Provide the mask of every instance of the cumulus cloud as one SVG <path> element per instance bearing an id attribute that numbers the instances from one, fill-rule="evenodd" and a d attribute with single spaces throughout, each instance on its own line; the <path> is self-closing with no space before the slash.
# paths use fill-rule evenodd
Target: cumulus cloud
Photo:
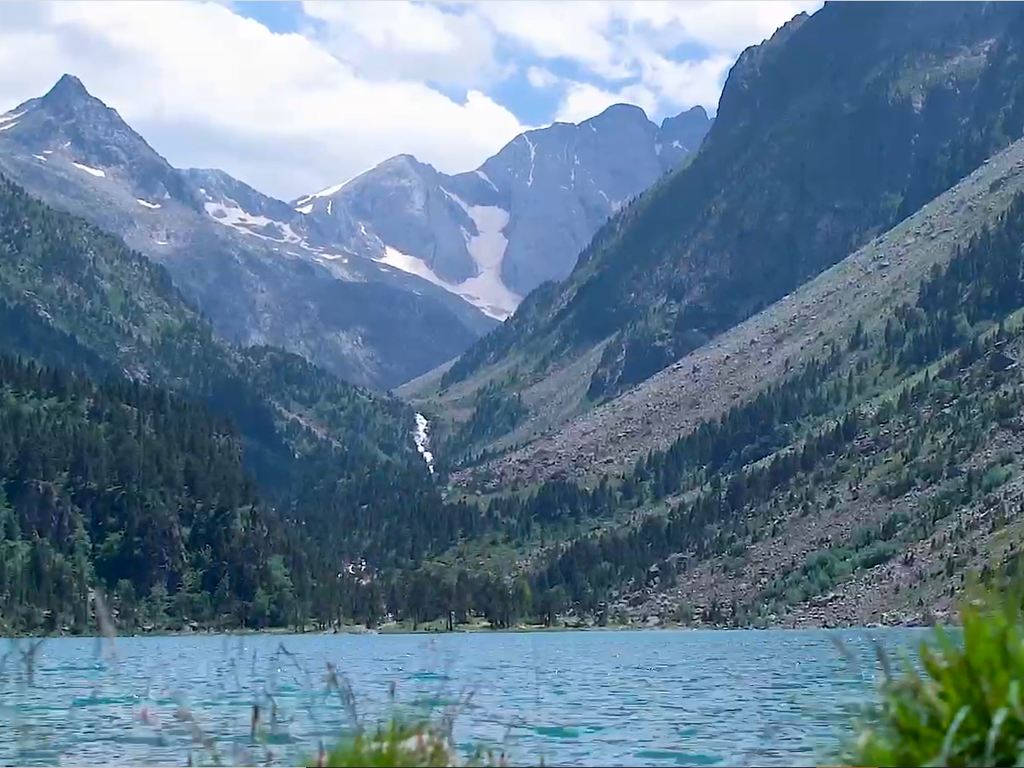
<path id="1" fill-rule="evenodd" d="M 800 10 L 817 8 L 818 2 L 668 2 L 664 0 L 566 0 L 458 2 L 359 1 L 302 3 L 296 32 L 281 33 L 242 15 L 231 3 L 202 0 L 139 2 L 9 2 L 0 25 L 0 111 L 44 92 L 66 71 L 78 75 L 93 93 L 115 108 L 176 166 L 218 166 L 269 193 L 288 199 L 349 177 L 396 153 L 408 152 L 448 172 L 471 169 L 528 126 L 520 118 L 534 91 L 562 101 L 547 119 L 583 120 L 618 100 L 637 103 L 655 118 L 700 103 L 713 111 L 726 71 L 742 48 L 761 41 Z"/>
<path id="2" fill-rule="evenodd" d="M 356 173 L 389 156 L 408 151 L 448 171 L 473 167 L 525 128 L 509 110 L 475 89 L 460 104 L 420 81 L 392 76 L 369 79 L 332 55 L 323 45 L 301 34 L 278 34 L 216 2 L 64 2 L 32 3 L 11 14 L 5 2 L 5 22 L 0 28 L 0 104 L 10 106 L 45 92 L 65 71 L 78 75 L 94 95 L 109 103 L 175 165 L 218 165 L 270 194 L 292 197 Z"/>
<path id="3" fill-rule="evenodd" d="M 301 4 L 307 17 L 317 22 L 318 39 L 338 58 L 358 69 L 361 76 L 374 80 L 398 78 L 423 81 L 468 88 L 479 88 L 502 78 L 510 70 L 497 61 L 495 54 L 496 35 L 492 27 L 477 15 L 458 8 L 446 8 L 443 4 L 429 5 L 401 0 L 334 2 L 330 0 L 313 0 Z"/>
<path id="4" fill-rule="evenodd" d="M 761 42 L 799 12 L 816 10 L 822 3 L 797 1 L 743 2 L 724 0 L 673 2 L 666 0 L 625 0 L 618 2 L 545 0 L 523 3 L 512 0 L 477 2 L 478 11 L 521 46 L 543 59 L 570 62 L 587 78 L 565 78 L 565 97 L 558 111 L 558 120 L 581 120 L 620 100 L 639 105 L 657 118 L 699 103 L 714 112 L 727 72 L 743 48 Z"/>

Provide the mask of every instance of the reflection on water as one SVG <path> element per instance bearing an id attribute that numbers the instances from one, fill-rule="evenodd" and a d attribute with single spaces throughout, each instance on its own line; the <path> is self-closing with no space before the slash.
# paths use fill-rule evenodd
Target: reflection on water
<path id="1" fill-rule="evenodd" d="M 843 731 L 846 709 L 870 696 L 875 672 L 875 641 L 891 648 L 916 646 L 923 636 L 916 630 L 810 631 L 664 631 L 640 632 L 576 632 L 415 635 L 196 636 L 118 639 L 113 653 L 99 654 L 96 639 L 48 639 L 35 654 L 30 682 L 22 658 L 27 642 L 6 649 L 0 679 L 0 762 L 9 765 L 182 765 L 209 760 L 195 742 L 211 743 L 226 763 L 296 765 L 351 722 L 352 710 L 368 722 L 389 707 L 391 687 L 399 704 L 420 710 L 461 707 L 454 735 L 465 751 L 482 742 L 504 749 L 520 764 L 656 766 L 757 765 L 812 765 Z M 328 662 L 352 682 L 354 705 L 328 684 Z M 252 738 L 253 704 L 258 704 L 265 737 Z M 841 636 L 852 658 L 845 661 L 830 638 Z"/>

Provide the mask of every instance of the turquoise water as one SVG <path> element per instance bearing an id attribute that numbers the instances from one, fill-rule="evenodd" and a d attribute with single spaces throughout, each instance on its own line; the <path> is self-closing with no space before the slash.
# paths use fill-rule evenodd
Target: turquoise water
<path id="1" fill-rule="evenodd" d="M 226 765 L 298 764 L 303 755 L 313 755 L 321 738 L 330 741 L 351 720 L 338 695 L 325 693 L 328 661 L 352 682 L 360 718 L 369 719 L 387 708 L 391 685 L 398 705 L 415 708 L 463 704 L 454 729 L 459 744 L 483 741 L 506 750 L 514 764 L 659 766 L 813 765 L 843 732 L 844 708 L 871 695 L 876 672 L 875 642 L 891 649 L 916 646 L 923 636 L 916 630 L 800 631 L 667 631 L 618 631 L 421 635 L 203 636 L 120 638 L 112 648 L 93 639 L 53 639 L 40 645 L 30 676 L 21 654 L 29 643 L 9 644 L 0 679 L 0 763 L 7 765 L 181 765 L 211 762 L 195 745 L 189 722 L 174 717 L 179 707 L 192 713 L 205 738 L 212 738 Z M 261 701 L 271 733 L 261 744 L 250 739 L 252 704 Z M 830 638 L 840 637 L 855 659 L 845 661 Z"/>

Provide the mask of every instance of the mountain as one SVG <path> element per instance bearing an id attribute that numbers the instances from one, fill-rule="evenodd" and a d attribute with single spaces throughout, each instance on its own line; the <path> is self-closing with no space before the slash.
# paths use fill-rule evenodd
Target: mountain
<path id="1" fill-rule="evenodd" d="M 523 135 L 475 172 L 448 177 L 406 155 L 391 159 L 349 183 L 290 204 L 269 197 L 218 169 L 175 169 L 111 109 L 89 94 L 79 79 L 66 74 L 49 92 L 0 116 L 0 169 L 41 199 L 89 219 L 164 265 L 223 337 L 242 345 L 272 344 L 302 355 L 352 382 L 390 389 L 453 358 L 515 309 L 521 295 L 540 281 L 567 276 L 577 252 L 610 213 L 698 146 L 709 121 L 700 107 L 668 120 L 659 129 L 638 109 L 620 105 L 579 126 L 559 124 Z"/>
<path id="2" fill-rule="evenodd" d="M 464 420 L 483 391 L 514 392 L 524 406 L 514 426 L 476 432 L 490 436 L 461 451 L 505 450 L 559 430 L 572 418 L 585 422 L 593 405 L 610 401 L 779 299 L 917 210 L 1021 134 L 1024 123 L 1019 49 L 1024 16 L 1015 6 L 970 3 L 853 5 L 829 3 L 813 16 L 798 15 L 764 43 L 746 50 L 729 73 L 715 120 L 699 152 L 685 168 L 662 179 L 597 232 L 566 281 L 534 290 L 509 321 L 477 343 L 453 364 L 403 390 L 439 414 L 449 412 Z"/>
<path id="3" fill-rule="evenodd" d="M 1024 520 L 1020 513 L 1024 451 L 1020 362 L 1024 357 L 1024 262 L 1020 245 L 1024 232 L 1024 141 L 1017 141 L 959 184 L 789 298 L 721 337 L 725 355 L 694 353 L 674 375 L 678 383 L 693 366 L 706 367 L 725 391 L 674 442 L 640 456 L 618 478 L 617 494 L 604 482 L 573 505 L 580 510 L 599 508 L 607 521 L 629 519 L 630 524 L 586 525 L 586 532 L 535 557 L 531 587 L 558 588 L 562 604 L 574 603 L 624 618 L 718 625 L 853 626 L 949 621 L 969 572 L 984 579 L 1019 566 L 1024 547 Z M 525 506 L 551 503 L 552 490 L 544 490 Z M 768 375 L 770 385 L 750 386 L 757 374 Z M 763 334 L 754 350 L 746 342 Z"/>
<path id="4" fill-rule="evenodd" d="M 414 412 L 397 399 L 346 383 L 295 355 L 269 347 L 236 349 L 223 342 L 174 285 L 167 270 L 81 219 L 52 209 L 0 175 L 0 499 L 7 552 L 0 591 L 24 583 L 18 552 L 37 551 L 58 592 L 36 589 L 15 628 L 40 628 L 41 614 L 59 600 L 59 585 L 74 581 L 75 595 L 84 595 L 93 573 L 102 589 L 146 602 L 146 612 L 160 611 L 183 590 L 198 601 L 219 609 L 238 611 L 228 624 L 292 622 L 310 616 L 336 620 L 343 591 L 359 587 L 338 582 L 344 564 L 365 559 L 373 568 L 391 568 L 448 545 L 475 517 L 468 506 L 444 504 L 423 455 Z M 272 586 L 290 607 L 274 619 L 260 606 Z M 77 538 L 40 549 L 33 530 L 42 537 L 73 532 Z M 2 604 L 18 603 L 27 593 L 0 594 Z M 67 593 L 60 615 L 77 611 Z M 148 552 L 148 567 L 137 569 L 139 552 Z M 176 620 L 199 616 L 179 606 Z"/>
<path id="5" fill-rule="evenodd" d="M 267 214 L 297 216 L 284 205 L 219 172 L 181 171 L 172 167 L 120 118 L 118 113 L 90 95 L 76 78 L 65 75 L 45 96 L 28 101 L 0 117 L 0 169 L 40 199 L 85 217 L 167 267 L 176 281 L 225 338 L 242 345 L 273 344 L 308 357 L 350 381 L 382 387 L 391 387 L 454 356 L 495 322 L 449 293 L 406 273 L 396 273 L 342 251 L 310 245 L 303 222 L 274 220 Z"/>
<path id="6" fill-rule="evenodd" d="M 485 576 L 477 607 L 505 626 L 519 616 L 550 624 L 677 624 L 721 627 L 910 625 L 955 621 L 955 606 L 971 573 L 985 580 L 1020 568 L 1024 547 L 1024 372 L 1024 138 L 986 160 L 966 178 L 790 295 L 684 358 L 649 383 L 603 406 L 564 441 L 532 444 L 534 474 L 503 472 L 499 461 L 464 479 L 461 490 L 484 503 L 487 516 L 503 520 L 504 538 L 485 532 L 426 562 L 420 571 L 437 585 L 466 569 Z M 476 405 L 492 422 L 513 419 L 521 401 L 484 387 Z M 442 605 L 443 591 L 425 586 L 425 604 Z"/>
<path id="7" fill-rule="evenodd" d="M 700 106 L 655 125 L 639 107 L 619 104 L 580 124 L 559 123 L 521 134 L 473 171 L 448 176 L 406 154 L 394 157 L 347 182 L 294 200 L 293 205 L 326 240 L 401 270 L 420 275 L 464 298 L 494 318 L 504 319 L 516 308 L 522 296 L 545 281 L 563 279 L 570 273 L 578 253 L 608 217 L 699 148 L 711 121 Z"/>

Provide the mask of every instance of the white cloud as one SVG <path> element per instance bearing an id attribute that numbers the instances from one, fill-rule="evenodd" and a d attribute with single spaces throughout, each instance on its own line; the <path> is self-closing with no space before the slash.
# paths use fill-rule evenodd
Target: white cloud
<path id="1" fill-rule="evenodd" d="M 562 96 L 562 104 L 548 119 L 584 120 L 616 101 L 636 102 L 656 118 L 699 103 L 713 111 L 728 67 L 742 48 L 761 41 L 800 10 L 814 10 L 818 2 L 669 2 L 665 0 L 497 0 L 429 3 L 388 0 L 302 3 L 304 22 L 299 33 L 281 34 L 234 13 L 230 3 L 197 1 L 4 2 L 0 37 L 0 110 L 42 93 L 64 72 L 76 73 L 93 93 L 115 108 L 176 166 L 218 166 L 271 194 L 288 198 L 338 182 L 392 155 L 407 151 L 447 172 L 472 168 L 526 127 L 513 113 L 531 100 L 529 89 Z M 488 96 L 494 85 L 515 74 L 525 89 L 503 105 Z"/>
<path id="2" fill-rule="evenodd" d="M 532 66 L 527 69 L 527 78 L 530 85 L 536 89 L 541 90 L 550 88 L 554 86 L 559 82 L 559 78 L 549 70 L 540 67 Z"/>
<path id="3" fill-rule="evenodd" d="M 567 81 L 564 101 L 559 111 L 559 119 L 584 118 L 592 106 L 624 101 L 635 103 L 658 116 L 700 103 L 713 111 L 729 68 L 744 48 L 762 41 L 799 12 L 816 10 L 822 3 L 797 1 L 735 2 L 724 0 L 673 2 L 666 0 L 623 0 L 619 2 L 544 0 L 537 2 L 489 1 L 476 3 L 480 13 L 505 34 L 542 59 L 567 61 L 605 82 Z M 684 45 L 701 51 L 700 57 L 680 61 L 672 54 Z"/>
<path id="4" fill-rule="evenodd" d="M 397 78 L 427 81 L 468 88 L 481 87 L 503 76 L 508 70 L 499 64 L 494 56 L 495 34 L 489 25 L 475 14 L 446 11 L 443 6 L 416 3 L 405 0 L 348 0 L 344 2 L 313 0 L 301 4 L 306 15 L 320 23 L 321 33 L 318 38 L 336 57 L 356 68 L 362 76 L 373 80 Z"/>
<path id="5" fill-rule="evenodd" d="M 175 165 L 218 165 L 268 193 L 290 198 L 348 177 L 391 155 L 408 152 L 449 171 L 474 167 L 524 128 L 512 113 L 479 91 L 470 91 L 463 105 L 414 80 L 393 78 L 367 79 L 331 55 L 323 46 L 299 34 L 275 34 L 257 22 L 240 17 L 220 3 L 191 2 L 68 2 L 31 4 L 35 9 L 7 15 L 0 29 L 0 103 L 9 106 L 45 92 L 65 71 L 77 74 L 94 94 L 115 108 Z"/>

